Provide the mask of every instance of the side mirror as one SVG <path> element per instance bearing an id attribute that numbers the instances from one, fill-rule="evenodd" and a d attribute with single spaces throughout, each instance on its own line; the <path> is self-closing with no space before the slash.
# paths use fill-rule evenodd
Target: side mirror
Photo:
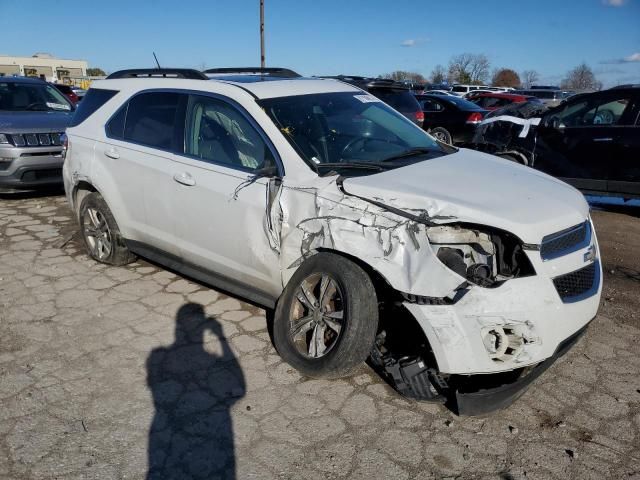
<path id="1" fill-rule="evenodd" d="M 254 178 L 267 178 L 274 177 L 278 176 L 278 169 L 276 165 L 270 163 L 254 171 Z"/>

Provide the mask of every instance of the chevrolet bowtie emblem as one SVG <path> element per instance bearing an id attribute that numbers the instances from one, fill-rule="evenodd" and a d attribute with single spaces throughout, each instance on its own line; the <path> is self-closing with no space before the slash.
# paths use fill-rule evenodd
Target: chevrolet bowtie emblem
<path id="1" fill-rule="evenodd" d="M 584 261 L 585 263 L 589 263 L 596 260 L 596 250 L 594 245 L 590 246 L 586 253 L 584 255 Z"/>

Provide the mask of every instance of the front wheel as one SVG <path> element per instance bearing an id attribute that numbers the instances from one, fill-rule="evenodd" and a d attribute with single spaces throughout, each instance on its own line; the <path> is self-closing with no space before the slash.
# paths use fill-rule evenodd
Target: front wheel
<path id="1" fill-rule="evenodd" d="M 318 253 L 301 265 L 289 282 L 277 304 L 274 321 L 274 342 L 277 350 L 284 360 L 305 375 L 312 377 L 334 378 L 346 375 L 367 358 L 373 345 L 378 324 L 378 309 L 376 292 L 370 277 L 360 266 L 338 255 L 329 253 Z"/>

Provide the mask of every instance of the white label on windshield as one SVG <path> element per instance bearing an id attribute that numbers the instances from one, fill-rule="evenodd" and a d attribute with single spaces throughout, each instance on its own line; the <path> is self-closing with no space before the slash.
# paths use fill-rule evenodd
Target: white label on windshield
<path id="1" fill-rule="evenodd" d="M 380 100 L 374 96 L 369 94 L 366 94 L 362 95 L 354 95 L 354 97 L 363 103 L 381 102 L 380 101 Z"/>
<path id="2" fill-rule="evenodd" d="M 70 110 L 70 106 L 68 105 L 56 103 L 48 102 L 47 101 L 46 106 L 53 109 L 66 110 Z"/>

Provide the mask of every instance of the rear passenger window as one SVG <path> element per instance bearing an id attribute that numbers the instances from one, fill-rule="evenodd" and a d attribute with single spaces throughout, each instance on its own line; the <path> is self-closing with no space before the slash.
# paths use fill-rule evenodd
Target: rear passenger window
<path id="1" fill-rule="evenodd" d="M 184 96 L 180 93 L 168 92 L 150 92 L 139 94 L 130 100 L 126 116 L 126 121 L 124 131 L 124 139 L 136 143 L 164 150 L 177 150 L 177 127 L 181 122 L 178 114 L 180 99 Z"/>
<path id="2" fill-rule="evenodd" d="M 243 170 L 255 170 L 265 166 L 275 164 L 272 154 L 261 136 L 240 111 L 225 102 L 210 97 L 191 95 L 189 100 L 185 133 L 185 153 L 199 159 Z"/>
<path id="3" fill-rule="evenodd" d="M 124 139 L 124 132 L 126 115 L 128 107 L 128 102 L 114 115 L 108 123 L 106 129 L 108 138 L 120 139 Z"/>
<path id="4" fill-rule="evenodd" d="M 101 107 L 109 100 L 119 92 L 112 90 L 91 88 L 87 92 L 82 101 L 78 106 L 68 127 L 73 127 L 80 124 Z"/>

